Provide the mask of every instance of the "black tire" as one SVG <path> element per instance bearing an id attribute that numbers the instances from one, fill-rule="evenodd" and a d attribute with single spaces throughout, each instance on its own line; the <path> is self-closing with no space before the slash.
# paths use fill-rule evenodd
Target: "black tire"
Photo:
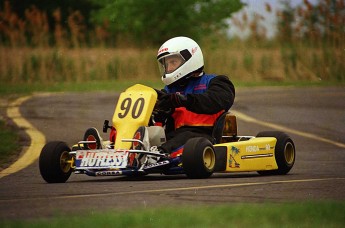
<path id="1" fill-rule="evenodd" d="M 216 156 L 214 148 L 212 144 L 208 139 L 201 137 L 196 137 L 198 138 L 193 138 L 187 141 L 187 142 L 184 146 L 183 154 L 182 159 L 183 168 L 187 177 L 195 179 L 207 178 L 212 175 L 215 168 Z"/>
<path id="2" fill-rule="evenodd" d="M 67 144 L 63 142 L 58 141 L 54 141 L 46 144 L 43 148 L 40 155 L 39 160 L 39 165 L 40 173 L 44 180 L 49 183 L 63 183 L 67 181 L 70 176 L 72 171 L 71 156 L 69 153 L 71 151 Z"/>
<path id="3" fill-rule="evenodd" d="M 291 169 L 293 166 L 295 162 L 296 153 L 295 146 L 292 140 L 286 133 L 278 131 L 264 131 L 266 132 L 261 132 L 256 136 L 259 137 L 273 137 L 277 139 L 277 142 L 275 148 L 275 158 L 278 166 L 277 170 L 258 171 L 259 174 L 264 175 L 284 175 L 288 173 Z"/>

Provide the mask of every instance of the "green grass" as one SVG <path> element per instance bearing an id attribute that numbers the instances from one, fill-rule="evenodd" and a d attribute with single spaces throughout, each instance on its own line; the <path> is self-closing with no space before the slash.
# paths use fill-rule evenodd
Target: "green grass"
<path id="1" fill-rule="evenodd" d="M 138 83 L 157 88 L 161 88 L 165 85 L 159 80 L 154 81 L 150 80 L 149 81 L 137 80 L 130 80 L 126 81 L 120 80 L 111 80 L 109 81 L 90 81 L 81 83 L 71 82 L 46 83 L 29 83 L 31 84 L 24 83 L 12 84 L 2 83 L 0 86 L 0 95 L 10 95 L 14 94 L 21 95 L 31 94 L 35 92 L 71 92 L 106 91 L 110 91 L 119 92 L 123 91 L 128 87 L 134 84 Z M 312 82 L 308 81 L 295 81 L 287 82 L 271 81 L 255 82 L 233 81 L 235 87 L 245 87 L 268 86 L 335 86 L 344 86 L 345 82 L 325 81 Z"/>
<path id="2" fill-rule="evenodd" d="M 137 80 L 121 81 L 111 80 L 109 81 L 91 81 L 80 83 L 72 82 L 42 83 L 37 82 L 35 83 L 20 83 L 14 84 L 12 83 L 8 84 L 4 83 L 0 85 L 0 95 L 9 95 L 14 94 L 21 95 L 30 94 L 36 92 L 72 92 L 105 91 L 109 91 L 120 92 L 124 90 L 128 87 L 134 84 L 139 83 L 147 85 L 152 87 L 161 88 L 163 85 L 161 81 L 143 81 Z"/>
<path id="3" fill-rule="evenodd" d="M 273 87 L 286 87 L 290 86 L 297 87 L 306 87 L 325 86 L 345 86 L 345 82 L 327 81 L 283 81 L 285 82 L 277 81 L 271 81 L 253 82 L 233 81 L 234 84 L 236 88 L 243 87 L 268 87 L 266 86 Z"/>
<path id="4" fill-rule="evenodd" d="M 106 227 L 343 227 L 345 223 L 345 202 L 301 202 L 299 203 L 282 203 L 244 204 L 222 205 L 212 206 L 161 208 L 140 209 L 121 211 L 117 210 L 109 211 L 103 213 L 91 211 L 87 214 L 77 215 L 60 215 L 50 218 L 46 218 L 26 220 L 11 220 L 0 221 L 0 227 Z"/>
<path id="5" fill-rule="evenodd" d="M 16 130 L 13 129 L 5 124 L 5 121 L 0 119 L 0 137 L 1 141 L 0 152 L 0 165 L 1 165 L 9 161 L 10 157 L 14 154 L 19 152 L 20 146 L 18 142 L 19 140 L 19 136 Z"/>

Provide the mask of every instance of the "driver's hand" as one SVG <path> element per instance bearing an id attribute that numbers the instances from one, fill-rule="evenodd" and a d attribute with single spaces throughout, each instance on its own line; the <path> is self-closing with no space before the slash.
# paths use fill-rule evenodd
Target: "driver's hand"
<path id="1" fill-rule="evenodd" d="M 164 124 L 169 116 L 171 115 L 171 110 L 163 111 L 164 110 L 154 109 L 153 112 L 153 118 L 154 122 L 158 122 Z"/>
<path id="2" fill-rule="evenodd" d="M 155 107 L 156 109 L 161 110 L 167 111 L 176 108 L 185 106 L 187 102 L 187 97 L 181 94 L 173 93 L 168 93 L 164 90 L 159 90 L 155 89 L 157 93 L 158 97 L 158 100 Z"/>

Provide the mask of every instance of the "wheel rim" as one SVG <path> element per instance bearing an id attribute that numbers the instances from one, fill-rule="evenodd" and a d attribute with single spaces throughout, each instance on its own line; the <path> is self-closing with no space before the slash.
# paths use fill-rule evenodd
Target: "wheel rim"
<path id="1" fill-rule="evenodd" d="M 205 167 L 209 170 L 212 170 L 214 168 L 215 164 L 215 157 L 214 150 L 210 147 L 206 147 L 204 150 L 203 155 L 203 159 Z"/>
<path id="2" fill-rule="evenodd" d="M 60 159 L 60 165 L 61 169 L 64 173 L 68 173 L 69 172 L 71 167 L 71 163 L 69 162 L 70 158 L 69 153 L 68 151 L 65 151 L 61 154 Z"/>
<path id="3" fill-rule="evenodd" d="M 290 165 L 292 165 L 294 161 L 295 155 L 295 150 L 293 144 L 290 142 L 288 142 L 285 146 L 284 154 L 286 162 Z"/>

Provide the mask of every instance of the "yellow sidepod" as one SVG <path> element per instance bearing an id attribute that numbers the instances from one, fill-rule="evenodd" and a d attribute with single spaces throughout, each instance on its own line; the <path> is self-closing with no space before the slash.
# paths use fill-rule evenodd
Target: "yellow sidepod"
<path id="1" fill-rule="evenodd" d="M 273 137 L 265 137 L 263 138 L 253 138 L 249 140 L 245 141 L 233 142 L 214 145 L 216 147 L 226 147 L 226 156 L 227 160 L 226 163 L 225 172 L 239 172 L 252 171 L 271 170 L 278 169 L 278 167 L 275 158 L 275 147 L 277 140 Z"/>

